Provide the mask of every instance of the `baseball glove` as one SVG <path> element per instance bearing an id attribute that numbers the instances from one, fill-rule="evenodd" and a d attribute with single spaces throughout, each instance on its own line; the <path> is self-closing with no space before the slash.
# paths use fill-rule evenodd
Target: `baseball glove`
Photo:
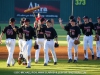
<path id="1" fill-rule="evenodd" d="M 76 45 L 80 44 L 80 41 L 79 40 L 75 40 L 74 43 Z"/>
<path id="2" fill-rule="evenodd" d="M 95 35 L 94 39 L 95 41 L 99 41 L 99 36 L 97 35 Z"/>
<path id="3" fill-rule="evenodd" d="M 35 41 L 34 48 L 35 49 L 39 49 L 39 47 L 36 43 Z"/>
<path id="4" fill-rule="evenodd" d="M 23 60 L 23 54 L 20 54 L 17 62 L 18 62 L 19 65 L 21 65 Z"/>
<path id="5" fill-rule="evenodd" d="M 54 45 L 55 48 L 59 47 L 59 45 L 60 44 L 56 43 Z"/>
<path id="6" fill-rule="evenodd" d="M 17 61 L 20 66 L 22 63 L 22 62 L 21 58 L 18 58 L 18 61 Z"/>
<path id="7" fill-rule="evenodd" d="M 28 64 L 24 62 L 21 64 L 26 65 Z"/>

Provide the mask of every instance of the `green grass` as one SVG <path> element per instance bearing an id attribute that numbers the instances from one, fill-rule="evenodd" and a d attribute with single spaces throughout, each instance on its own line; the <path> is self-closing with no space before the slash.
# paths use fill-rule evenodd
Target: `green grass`
<path id="1" fill-rule="evenodd" d="M 66 41 L 58 41 L 59 45 L 61 46 L 65 46 L 69 43 Z M 5 46 L 5 40 L 2 40 L 3 44 L 0 44 L 0 46 Z M 18 46 L 18 40 L 16 40 L 16 46 Z M 79 41 L 81 42 L 80 45 L 82 46 L 83 45 L 83 41 Z M 93 45 L 96 45 L 96 43 L 97 42 L 93 41 Z M 34 41 L 33 39 L 33 43 L 34 45 Z"/>
<path id="2" fill-rule="evenodd" d="M 30 65 L 32 65 L 30 69 L 26 69 L 25 66 L 21 65 L 18 65 L 16 62 L 15 66 L 11 67 L 6 67 L 6 61 L 4 60 L 0 60 L 0 74 L 3 75 L 100 75 L 100 60 L 93 60 L 85 61 L 79 60 L 78 63 L 67 63 L 67 60 L 65 59 L 60 59 L 59 58 L 58 63 L 57 65 L 53 65 L 53 61 L 48 64 L 48 66 L 43 66 L 43 61 L 42 58 L 38 64 L 35 64 L 32 60 L 32 64 Z M 24 74 L 21 74 L 22 73 Z M 29 73 L 31 74 L 28 74 Z"/>

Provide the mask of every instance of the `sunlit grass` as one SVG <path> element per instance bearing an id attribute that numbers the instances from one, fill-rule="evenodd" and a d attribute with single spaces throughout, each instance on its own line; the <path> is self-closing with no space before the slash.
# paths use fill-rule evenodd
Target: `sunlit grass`
<path id="1" fill-rule="evenodd" d="M 66 75 L 71 75 L 67 73 L 71 72 L 70 73 L 72 72 L 73 73 L 77 72 L 76 73 L 80 72 L 78 73 L 80 74 L 73 74 L 76 75 L 81 75 L 82 73 L 86 73 L 83 75 L 100 75 L 100 60 L 91 60 L 87 61 L 79 60 L 78 63 L 67 63 L 67 59 L 61 59 L 63 60 L 59 59 L 58 60 L 58 64 L 57 65 L 53 65 L 53 61 L 48 64 L 48 66 L 43 66 L 43 60 L 39 60 L 41 61 L 37 64 L 33 63 L 35 62 L 33 60 L 32 62 L 31 66 L 32 65 L 30 69 L 26 69 L 25 66 L 21 65 L 19 65 L 16 63 L 14 67 L 8 67 L 10 68 L 6 67 L 6 61 L 4 60 L 0 60 L 0 66 L 1 64 L 0 69 L 0 74 L 2 71 L 2 74 L 0 75 L 7 75 L 5 74 L 10 75 L 11 75 L 15 72 L 18 71 L 19 72 L 23 71 L 28 72 L 34 72 L 32 71 L 37 72 L 63 72 L 64 73 L 62 74 L 60 75 L 63 75 L 64 74 L 65 71 L 66 73 Z M 37 75 L 41 75 L 43 74 L 39 74 Z M 47 75 L 49 74 L 44 74 Z"/>

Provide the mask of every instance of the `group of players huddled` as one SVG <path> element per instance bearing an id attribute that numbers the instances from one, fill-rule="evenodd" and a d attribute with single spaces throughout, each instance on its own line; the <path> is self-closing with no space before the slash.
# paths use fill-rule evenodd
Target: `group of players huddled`
<path id="1" fill-rule="evenodd" d="M 6 35 L 6 46 L 8 50 L 8 56 L 7 63 L 7 67 L 10 67 L 12 63 L 12 66 L 14 66 L 15 62 L 13 55 L 15 47 L 15 43 L 17 36 L 19 42 L 18 42 L 20 50 L 18 58 L 18 64 L 21 65 L 21 64 L 26 65 L 26 68 L 31 68 L 31 54 L 32 42 L 33 36 L 35 41 L 35 42 L 33 43 L 38 45 L 38 49 L 36 49 L 35 54 L 35 63 L 38 63 L 39 61 L 39 53 L 41 48 L 43 48 L 44 52 L 44 66 L 47 66 L 49 62 L 49 57 L 48 52 L 49 48 L 51 51 L 54 63 L 55 66 L 57 63 L 57 58 L 56 56 L 54 44 L 57 43 L 58 43 L 58 36 L 56 31 L 53 27 L 54 23 L 54 21 L 53 19 L 49 20 L 47 20 L 44 18 L 38 13 L 38 15 L 35 21 L 34 22 L 34 27 L 30 26 L 30 20 L 26 18 L 21 18 L 20 25 L 20 27 L 16 26 L 15 25 L 15 18 L 10 18 L 9 23 L 9 25 L 5 27 L 2 31 L 0 38 L 0 43 L 2 43 L 2 41 L 1 41 L 4 34 Z M 67 37 L 66 37 L 68 44 L 68 63 L 72 62 L 72 51 L 71 51 L 73 46 L 74 48 L 74 60 L 73 62 L 76 63 L 78 59 L 78 45 L 75 45 L 74 42 L 75 40 L 79 40 L 81 35 L 82 34 L 84 35 L 83 39 L 84 55 L 84 61 L 87 61 L 88 59 L 88 52 L 87 50 L 88 44 L 91 51 L 92 59 L 94 59 L 93 41 L 93 30 L 95 31 L 95 35 L 99 36 L 100 39 L 100 17 L 97 17 L 97 21 L 99 21 L 95 24 L 93 24 L 91 19 L 88 18 L 88 16 L 84 16 L 83 19 L 84 23 L 81 22 L 81 18 L 79 17 L 78 16 L 76 20 L 74 16 L 70 16 L 69 19 L 69 23 L 63 27 L 62 20 L 60 17 L 59 20 L 60 25 L 66 32 L 67 30 Z M 98 41 L 96 41 L 96 55 L 97 59 L 100 59 L 100 40 Z M 54 38 L 55 40 L 55 42 L 54 43 Z M 82 33 L 81 32 L 82 29 Z"/>
<path id="2" fill-rule="evenodd" d="M 31 56 L 32 40 L 33 36 L 35 41 L 34 45 L 35 44 L 39 46 L 38 47 L 36 51 L 35 52 L 35 63 L 38 63 L 39 59 L 39 54 L 41 47 L 43 48 L 44 52 L 44 66 L 47 66 L 49 61 L 48 50 L 49 49 L 50 49 L 53 57 L 54 65 L 58 64 L 57 63 L 57 59 L 56 54 L 54 48 L 54 44 L 57 43 L 58 43 L 58 38 L 57 40 L 58 36 L 57 33 L 53 27 L 53 23 L 54 23 L 53 19 L 49 20 L 44 19 L 46 18 L 41 17 L 41 16 L 38 12 L 38 15 L 34 23 L 34 27 L 30 26 L 30 19 L 26 18 L 21 18 L 20 25 L 21 23 L 20 27 L 16 26 L 15 25 L 15 18 L 10 18 L 9 23 L 9 25 L 5 27 L 2 31 L 0 38 L 0 43 L 2 43 L 2 41 L 1 41 L 4 34 L 6 35 L 6 46 L 8 50 L 8 56 L 7 63 L 7 67 L 10 67 L 12 63 L 12 67 L 13 65 L 14 67 L 15 61 L 13 57 L 13 55 L 15 47 L 15 41 L 17 37 L 18 36 L 20 52 L 19 51 L 18 63 L 19 65 L 24 64 L 22 65 L 26 65 L 26 68 L 31 68 Z M 55 43 L 54 41 L 55 38 Z"/>

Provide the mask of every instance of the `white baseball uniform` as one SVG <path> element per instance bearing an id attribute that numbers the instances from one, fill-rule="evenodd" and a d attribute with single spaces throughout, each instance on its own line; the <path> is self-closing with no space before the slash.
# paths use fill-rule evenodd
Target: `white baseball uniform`
<path id="1" fill-rule="evenodd" d="M 74 47 L 74 60 L 77 60 L 78 58 L 79 57 L 75 55 L 75 53 L 78 53 L 78 45 L 76 45 L 75 46 L 74 41 L 78 39 L 77 38 L 80 34 L 80 30 L 78 26 L 72 26 L 72 28 L 71 26 L 69 30 L 70 32 L 70 36 L 69 34 L 70 38 L 68 42 L 68 59 L 70 60 L 71 59 L 72 61 L 72 50 L 71 52 L 72 48 L 73 47 Z"/>
<path id="2" fill-rule="evenodd" d="M 39 31 L 36 27 L 36 33 L 37 37 L 36 41 L 39 47 L 40 48 L 36 50 L 35 53 L 35 62 L 37 63 L 39 61 L 39 57 L 40 49 L 43 48 L 44 48 L 44 44 L 45 38 L 44 40 L 45 36 L 44 38 L 44 33 L 46 26 L 47 25 L 42 24 L 40 29 Z M 49 58 L 48 56 L 48 60 L 49 62 Z"/>
<path id="3" fill-rule="evenodd" d="M 88 53 L 87 48 L 89 44 L 90 51 L 91 49 L 92 59 L 94 59 L 94 55 L 93 44 L 93 38 L 92 34 L 93 34 L 92 30 L 94 29 L 93 23 L 90 22 L 86 24 L 84 23 L 78 26 L 81 28 L 84 35 L 83 41 L 84 45 L 83 43 L 84 49 L 85 51 L 86 49 L 86 54 L 84 54 L 85 59 L 88 59 Z"/>
<path id="4" fill-rule="evenodd" d="M 23 47 L 25 43 L 24 44 L 23 35 L 23 30 L 24 26 L 23 25 L 19 28 L 18 35 L 18 41 L 19 39 L 18 43 L 20 51 L 19 54 L 19 58 L 23 58 L 24 60 L 25 56 L 23 51 L 24 49 L 23 48 L 25 47 Z M 21 57 L 21 55 L 22 55 L 22 56 Z"/>
<path id="5" fill-rule="evenodd" d="M 35 30 L 30 26 L 26 27 L 22 27 L 23 31 L 23 55 L 25 58 L 27 62 L 27 68 L 29 66 L 30 68 L 31 64 L 31 55 L 32 41 L 32 37 L 36 38 Z M 28 56 L 30 56 L 30 59 L 28 59 Z"/>
<path id="6" fill-rule="evenodd" d="M 13 57 L 15 46 L 15 39 L 7 38 L 6 41 L 6 46 L 9 54 L 8 55 L 7 64 L 10 64 L 11 62 L 12 66 L 15 62 L 15 61 Z"/>
<path id="7" fill-rule="evenodd" d="M 96 55 L 97 59 L 100 58 L 100 27 L 100 23 L 95 23 L 97 24 L 94 24 L 95 29 L 96 33 L 95 31 L 96 35 L 98 35 L 99 37 L 99 41 L 96 41 Z"/>
<path id="8" fill-rule="evenodd" d="M 44 64 L 48 64 L 48 49 L 50 49 L 52 54 L 53 60 L 55 62 L 57 62 L 57 59 L 54 47 L 54 38 L 58 37 L 57 36 L 57 34 L 54 28 L 52 27 L 48 28 L 46 28 L 45 33 L 46 41 L 45 39 L 44 46 Z"/>
<path id="9" fill-rule="evenodd" d="M 7 66 L 9 63 L 9 66 L 12 62 L 12 66 L 15 62 L 15 61 L 13 57 L 15 46 L 15 41 L 17 33 L 17 31 L 14 31 L 14 30 L 11 25 L 7 25 L 9 26 L 6 26 L 2 32 L 6 34 L 6 45 L 8 52 L 8 53 Z M 18 30 L 18 28 L 19 27 L 15 26 L 16 30 Z"/>

